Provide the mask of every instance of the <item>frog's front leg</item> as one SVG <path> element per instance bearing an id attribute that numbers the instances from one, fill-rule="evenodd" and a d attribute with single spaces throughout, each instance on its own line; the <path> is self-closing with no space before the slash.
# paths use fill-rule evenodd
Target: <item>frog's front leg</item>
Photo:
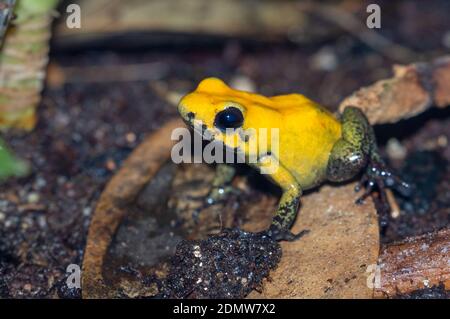
<path id="1" fill-rule="evenodd" d="M 227 197 L 231 193 L 235 192 L 235 189 L 230 185 L 235 175 L 236 171 L 235 166 L 219 163 L 216 167 L 215 174 L 213 179 L 211 188 L 206 196 L 196 197 L 192 197 L 190 198 L 196 200 L 200 199 L 202 201 L 202 205 L 196 209 L 193 213 L 193 217 L 195 221 L 198 221 L 200 213 L 206 208 L 213 205 L 223 202 Z"/>
<path id="2" fill-rule="evenodd" d="M 292 241 L 298 239 L 308 232 L 306 229 L 297 234 L 293 234 L 290 230 L 291 227 L 296 218 L 302 192 L 301 187 L 289 171 L 278 162 L 278 167 L 274 172 L 270 174 L 270 178 L 282 188 L 283 193 L 280 199 L 276 213 L 272 220 L 270 227 L 264 232 L 274 240 L 281 240 Z M 259 159 L 259 165 L 260 169 L 266 165 L 273 165 L 273 160 L 272 155 L 267 155 Z"/>
<path id="3" fill-rule="evenodd" d="M 210 205 L 223 201 L 227 195 L 233 192 L 233 187 L 230 185 L 236 173 L 236 170 L 234 166 L 220 163 L 221 164 L 217 164 L 215 175 L 212 184 L 212 186 L 206 198 L 206 203 Z"/>
<path id="4" fill-rule="evenodd" d="M 356 201 L 359 205 L 373 190 L 377 185 L 382 201 L 388 206 L 385 191 L 386 187 L 393 188 L 405 196 L 409 196 L 411 192 L 411 187 L 396 176 L 387 168 L 378 151 L 374 131 L 363 112 L 359 108 L 349 106 L 345 108 L 341 118 L 342 124 L 342 137 L 335 144 L 330 155 L 327 170 L 327 178 L 331 181 L 336 181 L 338 182 L 348 180 L 356 176 L 359 172 L 363 171 L 363 176 L 355 191 L 359 191 L 362 185 L 366 187 L 365 193 Z"/>

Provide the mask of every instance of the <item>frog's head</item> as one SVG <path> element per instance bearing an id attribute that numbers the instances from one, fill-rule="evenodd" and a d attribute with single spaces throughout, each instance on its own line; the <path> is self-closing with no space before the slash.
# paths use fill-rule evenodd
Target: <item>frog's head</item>
<path id="1" fill-rule="evenodd" d="M 215 78 L 207 78 L 201 82 L 195 90 L 182 98 L 178 106 L 178 110 L 186 123 L 206 139 L 219 141 L 231 148 L 245 150 L 245 146 L 252 137 L 253 130 L 249 130 L 252 126 L 252 122 L 250 118 L 254 112 L 252 97 L 257 95 L 251 93 L 232 89 L 219 79 Z"/>

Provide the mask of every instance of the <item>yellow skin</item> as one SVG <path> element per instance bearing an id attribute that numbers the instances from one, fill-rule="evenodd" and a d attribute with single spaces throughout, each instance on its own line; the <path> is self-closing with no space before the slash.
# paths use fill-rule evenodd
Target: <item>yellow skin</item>
<path id="1" fill-rule="evenodd" d="M 207 78 L 200 83 L 196 90 L 182 98 L 178 107 L 179 112 L 185 121 L 196 130 L 229 147 L 240 150 L 248 157 L 256 155 L 258 162 L 248 164 L 260 170 L 272 160 L 279 162 L 278 168 L 267 176 L 282 188 L 283 192 L 278 210 L 268 234 L 278 239 L 292 240 L 300 237 L 291 234 L 288 230 L 294 220 L 302 191 L 314 187 L 327 180 L 338 181 L 347 180 L 363 169 L 371 159 L 380 162 L 376 148 L 373 132 L 362 112 L 355 108 L 350 108 L 343 113 L 343 121 L 338 119 L 323 107 L 300 94 L 292 94 L 269 97 L 233 89 L 217 78 Z M 236 108 L 241 112 L 243 119 L 242 124 L 231 132 L 220 130 L 217 126 L 217 114 L 231 107 Z M 218 165 L 218 175 L 214 181 L 208 203 L 212 203 L 225 193 L 222 185 L 230 182 L 235 171 L 228 166 Z M 267 139 L 268 147 L 263 150 L 259 148 L 252 152 L 248 146 L 254 139 L 258 140 L 260 129 L 268 129 L 269 134 L 272 128 L 279 129 L 279 148 L 272 147 L 270 135 Z M 244 133 L 249 137 L 244 139 Z M 347 123 L 344 129 L 343 124 Z"/>
<path id="2" fill-rule="evenodd" d="M 273 155 L 277 157 L 281 166 L 292 174 L 295 180 L 304 190 L 315 186 L 324 178 L 329 154 L 334 144 L 341 137 L 341 124 L 332 114 L 322 107 L 300 94 L 293 94 L 267 97 L 252 93 L 235 90 L 229 87 L 219 79 L 210 78 L 201 82 L 194 92 L 184 97 L 180 102 L 179 111 L 184 118 L 188 112 L 194 112 L 197 119 L 209 128 L 213 128 L 216 114 L 231 105 L 238 107 L 244 115 L 243 130 L 254 128 L 256 135 L 251 138 L 259 139 L 259 128 L 265 128 L 269 129 L 274 128 L 279 129 L 279 153 Z M 292 182 L 289 177 L 273 175 L 273 180 L 281 186 L 286 185 Z M 223 141 L 223 135 L 219 134 L 214 139 Z M 231 139 L 231 144 L 237 140 Z M 246 143 L 239 138 L 240 143 Z M 245 154 L 249 155 L 247 149 Z"/>

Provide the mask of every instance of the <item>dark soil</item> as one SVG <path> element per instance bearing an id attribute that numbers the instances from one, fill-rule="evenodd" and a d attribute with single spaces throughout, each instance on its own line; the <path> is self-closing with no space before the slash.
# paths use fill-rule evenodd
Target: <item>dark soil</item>
<path id="1" fill-rule="evenodd" d="M 391 158 L 386 154 L 391 166 L 395 167 L 402 178 L 414 186 L 415 190 L 412 198 L 405 198 L 395 193 L 401 212 L 400 217 L 394 220 L 390 219 L 388 225 L 383 231 L 382 242 L 387 243 L 407 237 L 437 230 L 447 226 L 450 220 L 450 145 L 448 141 L 450 137 L 450 113 L 447 109 L 443 111 L 431 110 L 417 117 L 398 124 L 398 131 L 403 133 L 395 135 L 395 125 L 391 125 L 383 135 L 392 133 L 400 139 L 407 156 L 402 160 Z M 379 127 L 380 131 L 387 127 Z"/>
<path id="2" fill-rule="evenodd" d="M 145 134 L 161 125 L 173 111 L 157 100 L 145 83 L 110 83 L 106 85 L 68 85 L 59 90 L 48 89 L 44 94 L 44 99 L 39 111 L 39 125 L 32 133 L 25 136 L 10 136 L 7 140 L 16 153 L 32 163 L 33 174 L 25 179 L 9 181 L 1 186 L 0 256 L 1 292 L 3 297 L 53 297 L 55 285 L 65 277 L 66 267 L 72 263 L 81 264 L 82 257 L 89 221 L 95 202 L 105 183 L 121 162 L 137 144 Z M 154 108 L 149 108 L 148 101 L 152 101 Z"/>
<path id="3" fill-rule="evenodd" d="M 409 294 L 403 295 L 398 296 L 398 299 L 449 299 L 450 297 L 450 292 L 445 290 L 445 288 L 443 284 L 441 284 L 441 285 L 419 290 L 413 292 Z"/>
<path id="4" fill-rule="evenodd" d="M 90 218 L 99 195 L 107 181 L 134 147 L 148 134 L 158 128 L 168 119 L 176 115 L 176 110 L 151 89 L 147 80 L 128 82 L 105 78 L 95 84 L 82 77 L 73 82 L 69 78 L 59 87 L 47 86 L 38 112 L 39 124 L 33 132 L 23 135 L 6 134 L 5 139 L 16 154 L 30 161 L 34 172 L 27 178 L 10 180 L 0 186 L 0 298 L 61 297 L 80 297 L 79 289 L 68 289 L 64 283 L 67 277 L 66 269 L 69 264 L 81 264 Z M 308 47 L 299 47 L 289 44 L 247 46 L 245 41 L 227 40 L 210 46 L 125 52 L 86 51 L 74 55 L 69 52 L 59 52 L 51 57 L 51 62 L 63 67 L 84 67 L 94 65 L 107 67 L 135 63 L 159 63 L 153 74 L 141 77 L 166 82 L 171 89 L 189 90 L 204 77 L 214 75 L 229 81 L 239 74 L 253 81 L 258 91 L 266 95 L 300 92 L 334 109 L 343 97 L 362 86 L 389 75 L 393 62 L 362 44 L 350 35 L 343 35 L 329 42 Z M 391 136 L 397 136 L 407 152 L 406 161 L 390 161 L 405 178 L 418 185 L 421 191 L 411 200 L 398 199 L 403 210 L 400 218 L 391 221 L 382 239 L 387 242 L 422 233 L 448 225 L 450 213 L 450 118 L 448 112 L 424 118 L 422 122 L 411 122 L 407 136 L 400 127 L 390 126 Z M 390 6 L 383 18 L 386 27 L 382 32 L 394 40 L 421 52 L 428 52 L 416 59 L 428 59 L 446 53 L 441 40 L 443 32 L 450 29 L 448 17 L 448 1 L 436 1 L 433 6 L 417 1 L 400 1 L 395 5 Z M 325 69 L 312 63 L 323 47 L 330 51 L 337 63 L 331 69 Z M 185 286 L 176 292 L 185 295 Z"/>
<path id="5" fill-rule="evenodd" d="M 171 261 L 172 265 L 161 297 L 168 298 L 243 298 L 253 290 L 261 286 L 262 281 L 278 263 L 281 257 L 281 246 L 269 237 L 260 233 L 250 233 L 235 229 L 225 229 L 221 234 L 212 236 L 205 240 L 197 241 L 184 241 L 178 244 L 175 255 Z"/>

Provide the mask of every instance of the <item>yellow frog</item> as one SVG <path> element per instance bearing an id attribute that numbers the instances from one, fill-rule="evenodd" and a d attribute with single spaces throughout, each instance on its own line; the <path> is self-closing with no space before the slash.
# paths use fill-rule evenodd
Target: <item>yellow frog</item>
<path id="1" fill-rule="evenodd" d="M 339 118 L 335 116 L 323 107 L 300 94 L 292 94 L 267 97 L 258 94 L 232 89 L 218 78 L 207 78 L 200 83 L 195 91 L 184 96 L 179 103 L 178 110 L 187 124 L 210 139 L 222 142 L 225 146 L 244 153 L 246 159 L 253 158 L 257 160 L 247 163 L 261 171 L 270 164 L 278 163 L 277 168 L 267 175 L 274 182 L 282 188 L 283 193 L 277 210 L 267 234 L 276 240 L 294 240 L 306 233 L 292 234 L 289 229 L 296 217 L 302 191 L 315 187 L 326 181 L 339 182 L 352 179 L 360 173 L 364 173 L 357 190 L 366 185 L 366 190 L 357 202 L 361 203 L 377 185 L 383 200 L 385 187 L 392 187 L 404 194 L 408 193 L 410 189 L 409 185 L 402 181 L 388 170 L 379 155 L 373 130 L 363 112 L 355 107 L 348 106 Z M 211 190 L 206 200 L 206 204 L 213 204 L 222 199 L 229 191 L 235 171 L 234 166 L 219 164 Z M 265 147 L 248 147 L 253 142 L 261 138 L 261 128 L 271 132 L 276 129 L 278 140 L 275 148 L 269 135 Z"/>

